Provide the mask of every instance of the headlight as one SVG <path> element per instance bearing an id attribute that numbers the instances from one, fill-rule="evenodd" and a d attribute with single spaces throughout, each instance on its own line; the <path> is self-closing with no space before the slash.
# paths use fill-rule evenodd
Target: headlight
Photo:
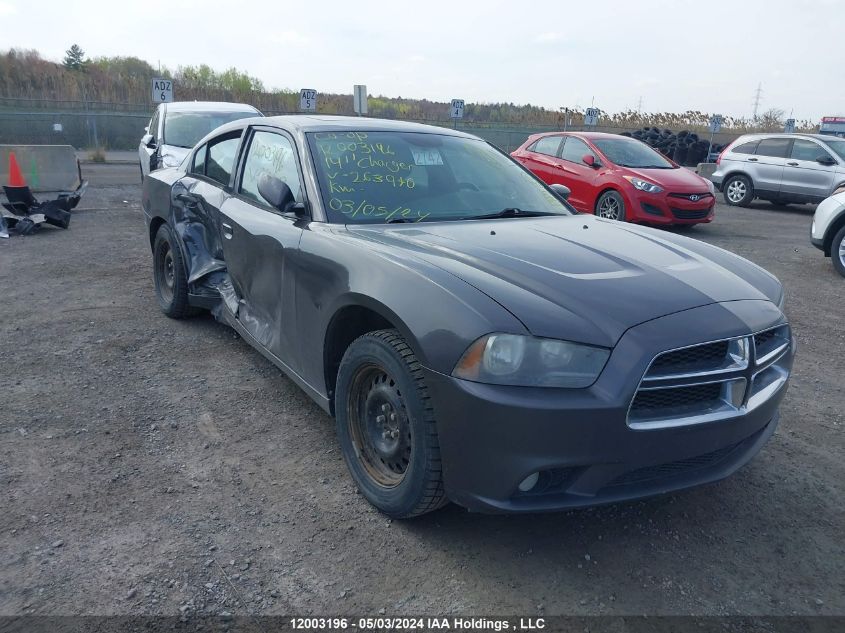
<path id="1" fill-rule="evenodd" d="M 478 339 L 467 349 L 451 373 L 454 377 L 477 382 L 501 385 L 582 388 L 590 386 L 599 376 L 610 354 L 610 350 L 566 341 L 508 334 L 491 334 Z"/>
<path id="2" fill-rule="evenodd" d="M 632 184 L 637 189 L 649 193 L 659 193 L 664 190 L 659 186 L 636 177 L 628 176 L 623 176 L 623 178 Z"/>
<path id="3" fill-rule="evenodd" d="M 714 183 L 710 180 L 709 179 L 705 179 L 705 181 L 709 190 L 711 194 L 715 195 L 716 192 Z"/>
<path id="4" fill-rule="evenodd" d="M 782 289 L 780 297 L 777 303 L 778 308 L 783 312 L 785 308 L 785 293 Z"/>

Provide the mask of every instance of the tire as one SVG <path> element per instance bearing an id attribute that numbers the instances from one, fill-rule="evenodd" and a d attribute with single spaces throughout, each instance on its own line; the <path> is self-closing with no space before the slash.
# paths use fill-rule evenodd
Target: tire
<path id="1" fill-rule="evenodd" d="M 621 221 L 626 221 L 626 210 L 624 201 L 619 193 L 615 191 L 607 191 L 601 195 L 596 204 L 595 215 L 599 217 Z"/>
<path id="2" fill-rule="evenodd" d="M 748 207 L 754 198 L 754 192 L 753 185 L 748 177 L 741 175 L 735 175 L 728 178 L 723 184 L 724 200 L 728 205 L 733 206 Z"/>
<path id="3" fill-rule="evenodd" d="M 356 339 L 346 351 L 340 365 L 335 393 L 335 418 L 340 445 L 349 470 L 360 491 L 372 505 L 392 518 L 410 518 L 438 509 L 448 502 L 444 489 L 439 444 L 434 413 L 420 365 L 413 352 L 398 332 L 391 329 L 371 332 Z"/>
<path id="4" fill-rule="evenodd" d="M 198 314 L 200 310 L 190 305 L 188 298 L 188 285 L 186 273 L 181 251 L 171 228 L 167 224 L 163 224 L 158 230 L 154 242 L 153 253 L 155 290 L 160 307 L 167 316 L 176 319 L 186 318 Z"/>
<path id="5" fill-rule="evenodd" d="M 831 245 L 831 256 L 835 270 L 842 276 L 845 277 L 845 227 L 842 227 L 833 238 Z"/>

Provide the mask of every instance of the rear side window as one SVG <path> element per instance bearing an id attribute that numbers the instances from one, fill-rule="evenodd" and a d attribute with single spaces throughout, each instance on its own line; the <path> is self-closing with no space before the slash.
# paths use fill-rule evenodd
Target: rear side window
<path id="1" fill-rule="evenodd" d="M 556 157 L 558 152 L 562 137 L 558 136 L 549 136 L 540 139 L 532 145 L 531 151 L 538 153 Z"/>
<path id="2" fill-rule="evenodd" d="M 582 160 L 585 155 L 591 155 L 595 157 L 594 153 L 584 141 L 574 137 L 567 137 L 562 153 L 562 159 L 577 163 L 582 163 Z"/>
<path id="3" fill-rule="evenodd" d="M 790 157 L 797 160 L 816 161 L 820 156 L 829 155 L 822 147 L 812 141 L 800 139 L 795 139 L 793 145 Z"/>
<path id="4" fill-rule="evenodd" d="M 756 154 L 762 156 L 785 158 L 791 141 L 791 139 L 785 138 L 771 138 L 769 139 L 764 139 L 760 141 Z"/>
<path id="5" fill-rule="evenodd" d="M 748 154 L 753 154 L 756 152 L 759 141 L 755 141 L 747 142 L 739 145 L 731 149 L 731 153 Z"/>
<path id="6" fill-rule="evenodd" d="M 219 140 L 216 139 L 208 143 L 205 171 L 206 176 L 225 186 L 229 185 L 235 162 L 238 147 L 240 139 L 240 134 L 236 136 L 225 137 Z"/>

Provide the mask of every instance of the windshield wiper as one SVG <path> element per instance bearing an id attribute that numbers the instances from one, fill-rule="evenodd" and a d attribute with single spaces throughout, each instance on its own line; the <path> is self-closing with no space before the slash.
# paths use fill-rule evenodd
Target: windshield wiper
<path id="1" fill-rule="evenodd" d="M 487 214 L 470 216 L 465 216 L 458 219 L 463 220 L 492 219 L 518 217 L 532 217 L 554 215 L 560 215 L 552 212 L 525 210 L 513 207 L 509 207 L 497 212 Z"/>

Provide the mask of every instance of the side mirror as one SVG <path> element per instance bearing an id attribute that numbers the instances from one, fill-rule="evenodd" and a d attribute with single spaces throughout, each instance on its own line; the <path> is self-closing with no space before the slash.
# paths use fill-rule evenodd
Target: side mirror
<path id="1" fill-rule="evenodd" d="M 141 141 L 143 145 L 153 150 L 156 146 L 154 135 L 147 133 L 142 137 Z"/>
<path id="2" fill-rule="evenodd" d="M 819 164 L 827 166 L 831 166 L 836 164 L 836 162 L 833 158 L 826 154 L 822 154 L 817 157 L 816 160 Z"/>
<path id="3" fill-rule="evenodd" d="M 594 167 L 596 162 L 594 157 L 590 154 L 587 154 L 582 157 L 582 162 L 587 165 L 591 167 Z"/>
<path id="4" fill-rule="evenodd" d="M 258 190 L 260 195 L 273 207 L 283 212 L 288 212 L 292 211 L 299 216 L 304 214 L 305 206 L 301 203 L 296 203 L 293 193 L 288 185 L 284 181 L 264 171 L 258 179 Z"/>
<path id="5" fill-rule="evenodd" d="M 564 200 L 568 200 L 571 190 L 566 186 L 562 184 L 557 183 L 550 185 L 550 189 L 556 194 Z"/>

